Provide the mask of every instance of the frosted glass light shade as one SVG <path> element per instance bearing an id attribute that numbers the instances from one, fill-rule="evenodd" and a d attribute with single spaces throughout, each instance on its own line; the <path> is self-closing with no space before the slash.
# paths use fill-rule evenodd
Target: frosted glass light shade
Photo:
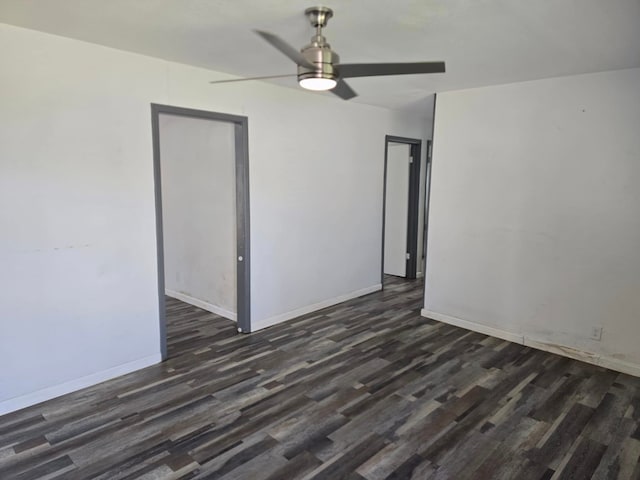
<path id="1" fill-rule="evenodd" d="M 336 80 L 329 78 L 321 78 L 314 77 L 310 78 L 306 78 L 299 80 L 300 86 L 306 89 L 318 91 L 329 90 L 335 87 L 337 83 Z"/>

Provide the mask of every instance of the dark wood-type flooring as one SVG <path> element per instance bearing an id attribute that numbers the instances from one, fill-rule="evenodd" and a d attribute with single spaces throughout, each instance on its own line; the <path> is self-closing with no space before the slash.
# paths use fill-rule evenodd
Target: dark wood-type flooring
<path id="1" fill-rule="evenodd" d="M 640 478 L 640 379 L 425 319 L 420 316 L 421 286 L 416 282 L 390 280 L 387 289 L 251 335 L 237 335 L 233 323 L 176 300 L 169 300 L 169 361 L 0 418 L 0 479 L 284 479 L 587 479 Z"/>

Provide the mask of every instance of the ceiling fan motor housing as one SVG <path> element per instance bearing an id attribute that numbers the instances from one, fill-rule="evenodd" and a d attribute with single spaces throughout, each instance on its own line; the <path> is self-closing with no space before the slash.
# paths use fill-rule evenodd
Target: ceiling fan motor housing
<path id="1" fill-rule="evenodd" d="M 313 41 L 311 44 L 304 48 L 301 52 L 306 59 L 317 67 L 313 70 L 298 65 L 298 80 L 309 78 L 323 78 L 332 79 L 337 81 L 339 74 L 337 68 L 333 66 L 339 64 L 339 56 L 331 50 L 330 45 L 323 41 L 319 42 Z M 321 37 L 322 41 L 325 38 Z"/>

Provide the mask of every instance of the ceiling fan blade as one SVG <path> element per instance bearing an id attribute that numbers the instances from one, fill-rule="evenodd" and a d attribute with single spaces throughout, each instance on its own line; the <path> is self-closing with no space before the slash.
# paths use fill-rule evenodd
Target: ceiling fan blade
<path id="1" fill-rule="evenodd" d="M 254 32 L 261 36 L 265 40 L 293 61 L 298 65 L 310 69 L 315 69 L 316 67 L 303 56 L 300 52 L 276 35 L 264 31 L 254 30 Z"/>
<path id="2" fill-rule="evenodd" d="M 338 96 L 344 100 L 348 100 L 352 98 L 357 96 L 357 94 L 344 80 L 340 79 L 337 84 L 334 88 L 329 91 Z"/>
<path id="3" fill-rule="evenodd" d="M 255 77 L 243 78 L 223 80 L 211 81 L 208 83 L 213 84 L 228 83 L 248 81 L 259 80 L 278 78 L 293 77 L 297 76 L 297 74 L 286 74 L 282 75 L 278 75 L 266 76 Z"/>
<path id="4" fill-rule="evenodd" d="M 370 76 L 399 75 L 408 74 L 445 73 L 445 62 L 417 62 L 415 63 L 388 63 L 366 64 L 345 64 L 337 65 L 341 78 L 348 78 Z"/>

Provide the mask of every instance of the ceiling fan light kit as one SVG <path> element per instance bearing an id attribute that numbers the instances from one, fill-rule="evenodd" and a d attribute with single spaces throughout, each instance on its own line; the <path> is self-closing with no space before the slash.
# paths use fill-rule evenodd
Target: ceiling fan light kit
<path id="1" fill-rule="evenodd" d="M 360 64 L 341 64 L 338 54 L 333 51 L 322 34 L 322 30 L 333 15 L 331 8 L 318 6 L 306 9 L 305 14 L 316 31 L 309 44 L 299 51 L 277 36 L 266 31 L 254 30 L 258 35 L 294 62 L 297 66 L 297 77 L 299 85 L 304 89 L 320 91 L 327 90 L 345 100 L 358 96 L 343 79 L 347 78 L 373 76 L 414 74 L 435 73 L 445 73 L 445 62 L 384 63 Z M 209 83 L 222 83 L 271 78 L 277 78 L 286 75 L 215 81 Z"/>
<path id="2" fill-rule="evenodd" d="M 299 76 L 298 81 L 299 85 L 304 88 L 309 90 L 318 91 L 324 91 L 333 89 L 337 85 L 337 81 L 332 78 L 318 77 L 314 76 L 310 77 L 303 77 Z"/>

